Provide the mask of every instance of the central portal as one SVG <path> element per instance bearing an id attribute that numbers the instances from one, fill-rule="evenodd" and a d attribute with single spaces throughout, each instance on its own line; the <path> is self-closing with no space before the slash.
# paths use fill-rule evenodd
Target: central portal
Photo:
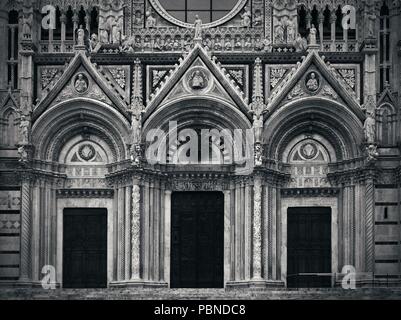
<path id="1" fill-rule="evenodd" d="M 224 288 L 224 271 L 223 267 L 224 261 L 224 195 L 220 192 L 173 192 L 172 197 L 171 245 L 171 282 L 170 286 L 173 288 Z"/>

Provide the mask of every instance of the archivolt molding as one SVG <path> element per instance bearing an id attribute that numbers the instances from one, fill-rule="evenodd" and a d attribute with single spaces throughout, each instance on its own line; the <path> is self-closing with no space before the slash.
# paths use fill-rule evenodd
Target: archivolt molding
<path id="1" fill-rule="evenodd" d="M 61 149 L 65 143 L 75 135 L 81 134 L 85 134 L 85 127 L 89 134 L 97 135 L 108 144 L 113 152 L 113 160 L 117 161 L 125 159 L 127 153 L 125 140 L 129 133 L 129 123 L 119 112 L 106 104 L 88 99 L 80 98 L 82 99 L 74 99 L 60 103 L 49 109 L 36 120 L 32 129 L 33 142 L 37 147 L 35 152 L 35 156 L 42 159 L 57 161 Z"/>
<path id="2" fill-rule="evenodd" d="M 160 129 L 164 130 L 168 129 L 168 121 L 177 121 L 179 124 L 187 122 L 187 126 L 190 122 L 194 123 L 197 122 L 208 125 L 208 124 L 225 129 L 232 129 L 237 128 L 248 129 L 252 127 L 252 125 L 249 120 L 240 110 L 226 102 L 214 97 L 201 97 L 187 98 L 188 97 L 176 101 L 172 101 L 160 107 L 148 118 L 143 126 L 143 134 L 145 137 L 148 130 L 153 129 Z M 202 117 L 202 121 L 198 122 Z"/>
<path id="3" fill-rule="evenodd" d="M 328 140 L 334 148 L 337 161 L 354 158 L 360 155 L 359 147 L 363 140 L 363 130 L 362 125 L 358 118 L 345 107 L 338 103 L 327 99 L 317 98 L 304 98 L 290 103 L 278 110 L 267 119 L 264 126 L 264 137 L 267 148 L 266 153 L 268 158 L 280 160 L 285 149 L 292 139 L 301 134 L 309 134 L 318 133 Z"/>

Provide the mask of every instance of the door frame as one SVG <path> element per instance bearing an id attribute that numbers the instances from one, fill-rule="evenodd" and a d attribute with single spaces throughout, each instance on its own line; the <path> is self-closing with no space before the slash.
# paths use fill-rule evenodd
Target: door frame
<path id="1" fill-rule="evenodd" d="M 231 213 L 230 200 L 230 190 L 209 190 L 205 191 L 199 190 L 199 192 L 222 192 L 224 196 L 224 228 L 223 243 L 224 241 L 223 255 L 224 259 L 223 264 L 223 285 L 226 289 L 226 285 L 229 280 L 231 269 L 231 249 L 230 234 L 231 226 L 230 217 Z M 171 227 L 172 213 L 171 198 L 173 192 L 186 192 L 181 190 L 174 190 L 172 191 L 168 190 L 165 194 L 165 209 L 164 232 L 164 244 L 165 248 L 164 253 L 164 279 L 167 283 L 169 289 L 171 282 L 170 274 L 171 262 Z M 194 190 L 188 190 L 189 192 Z"/>
<path id="2" fill-rule="evenodd" d="M 107 287 L 108 287 L 113 278 L 113 210 L 113 199 L 93 198 L 59 198 L 57 201 L 57 230 L 56 275 L 57 283 L 59 283 L 61 288 L 63 287 L 63 248 L 63 227 L 64 209 L 89 208 L 99 208 L 107 210 Z"/>
<path id="3" fill-rule="evenodd" d="M 307 197 L 303 198 L 295 197 L 281 198 L 281 277 L 287 288 L 287 230 L 288 232 L 287 223 L 288 207 L 331 207 L 331 272 L 334 273 L 338 272 L 338 197 Z"/>

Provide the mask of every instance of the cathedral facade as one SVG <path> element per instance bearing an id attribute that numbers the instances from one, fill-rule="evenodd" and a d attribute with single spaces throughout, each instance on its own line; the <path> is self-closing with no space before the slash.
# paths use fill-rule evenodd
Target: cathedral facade
<path id="1" fill-rule="evenodd" d="M 344 283 L 344 276 L 353 278 L 358 286 L 401 285 L 401 171 L 400 82 L 401 4 L 397 1 L 369 0 L 175 0 L 4 0 L 0 7 L 0 286 L 54 286 L 65 288 L 119 287 L 222 288 L 337 287 Z"/>

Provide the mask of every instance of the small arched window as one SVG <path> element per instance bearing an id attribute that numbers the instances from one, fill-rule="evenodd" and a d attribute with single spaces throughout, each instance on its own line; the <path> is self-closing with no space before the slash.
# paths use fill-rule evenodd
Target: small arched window
<path id="1" fill-rule="evenodd" d="M 18 53 L 19 31 L 18 24 L 19 22 L 18 13 L 15 9 L 9 12 L 8 19 L 8 57 L 7 61 L 8 67 L 8 82 L 12 88 L 18 88 Z"/>
<path id="2" fill-rule="evenodd" d="M 389 8 L 384 1 L 380 11 L 380 29 L 379 34 L 379 53 L 380 75 L 380 93 L 385 89 L 386 82 L 390 83 L 391 57 L 390 56 L 391 49 L 390 46 L 390 29 Z"/>

